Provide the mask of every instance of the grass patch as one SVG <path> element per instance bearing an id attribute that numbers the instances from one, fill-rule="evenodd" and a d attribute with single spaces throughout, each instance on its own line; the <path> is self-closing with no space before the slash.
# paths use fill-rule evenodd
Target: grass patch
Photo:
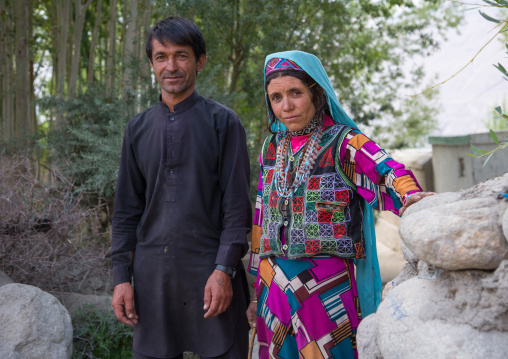
<path id="1" fill-rule="evenodd" d="M 73 352 L 72 359 L 79 359 L 85 358 L 94 359 L 129 359 L 133 358 L 132 340 L 133 338 L 133 327 L 128 326 L 123 324 L 118 321 L 113 313 L 101 311 L 90 305 L 83 305 L 76 313 L 73 323 L 74 336 L 73 337 Z M 199 359 L 199 355 L 188 352 L 184 352 L 183 359 Z"/>
<path id="2" fill-rule="evenodd" d="M 132 343 L 133 335 L 133 328 L 123 324 L 118 321 L 113 313 L 101 311 L 95 308 L 91 305 L 83 305 L 77 312 L 73 322 L 74 335 L 73 336 L 73 359 L 92 358 L 129 359 L 133 357 Z"/>

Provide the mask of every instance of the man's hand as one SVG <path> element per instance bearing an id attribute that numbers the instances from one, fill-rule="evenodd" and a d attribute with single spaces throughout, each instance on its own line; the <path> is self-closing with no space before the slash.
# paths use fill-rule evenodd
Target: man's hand
<path id="1" fill-rule="evenodd" d="M 115 286 L 113 295 L 112 304 L 113 309 L 117 319 L 121 322 L 127 325 L 134 326 L 138 321 L 138 317 L 134 309 L 134 294 L 133 289 L 130 283 L 126 282 L 127 283 L 122 283 Z"/>
<path id="2" fill-rule="evenodd" d="M 418 192 L 410 195 L 403 207 L 399 210 L 399 216 L 402 216 L 406 209 L 411 205 L 419 201 L 425 197 L 434 195 L 437 193 L 433 192 Z"/>
<path id="3" fill-rule="evenodd" d="M 214 270 L 214 271 L 209 278 L 205 287 L 204 294 L 204 310 L 208 310 L 203 317 L 207 318 L 214 317 L 226 311 L 230 304 L 233 294 L 231 280 L 227 274 L 219 270 Z"/>

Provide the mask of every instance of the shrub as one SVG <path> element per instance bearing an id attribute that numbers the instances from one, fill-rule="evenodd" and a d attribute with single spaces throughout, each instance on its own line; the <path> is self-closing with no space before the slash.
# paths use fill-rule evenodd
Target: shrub
<path id="1" fill-rule="evenodd" d="M 16 282 L 32 285 L 49 292 L 71 291 L 83 293 L 108 290 L 110 273 L 108 256 L 109 244 L 107 233 L 100 232 L 97 208 L 87 208 L 80 205 L 86 194 L 74 192 L 74 187 L 58 171 L 48 171 L 45 181 L 39 180 L 36 173 L 40 170 L 40 164 L 27 155 L 0 153 L 0 268 Z"/>
<path id="2" fill-rule="evenodd" d="M 73 341 L 73 359 L 82 358 L 93 358 L 128 359 L 133 357 L 132 343 L 133 333 L 133 328 L 118 321 L 113 313 L 101 311 L 90 305 L 83 305 L 76 313 L 73 323 L 74 332 Z"/>

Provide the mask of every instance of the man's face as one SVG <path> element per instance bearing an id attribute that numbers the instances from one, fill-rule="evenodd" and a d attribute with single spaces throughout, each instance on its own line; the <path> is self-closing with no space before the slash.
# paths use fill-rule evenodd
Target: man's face
<path id="1" fill-rule="evenodd" d="M 185 45 L 178 45 L 167 42 L 163 44 L 154 38 L 152 41 L 152 59 L 151 64 L 158 81 L 161 87 L 163 100 L 168 98 L 172 103 L 176 103 L 185 99 L 194 91 L 196 76 L 203 68 L 207 57 L 203 54 L 197 62 L 192 47 Z"/>

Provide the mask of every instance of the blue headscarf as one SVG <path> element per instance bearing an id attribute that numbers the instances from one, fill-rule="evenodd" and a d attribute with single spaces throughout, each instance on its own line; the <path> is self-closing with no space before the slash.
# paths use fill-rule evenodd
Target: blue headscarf
<path id="1" fill-rule="evenodd" d="M 356 277 L 362 315 L 364 317 L 376 311 L 381 299 L 381 282 L 375 241 L 374 220 L 372 207 L 364 199 L 363 228 L 366 249 L 366 258 L 359 260 L 355 260 L 357 272 Z M 290 60 L 297 64 L 304 71 L 314 79 L 324 90 L 327 96 L 327 100 L 331 115 L 334 122 L 344 124 L 353 128 L 358 129 L 354 121 L 349 117 L 340 104 L 334 90 L 329 78 L 324 69 L 320 60 L 314 55 L 301 51 L 296 50 L 270 54 L 266 57 L 264 69 L 265 73 L 268 61 L 274 58 L 281 58 Z M 284 130 L 285 128 L 279 120 L 277 120 L 279 130 Z"/>

